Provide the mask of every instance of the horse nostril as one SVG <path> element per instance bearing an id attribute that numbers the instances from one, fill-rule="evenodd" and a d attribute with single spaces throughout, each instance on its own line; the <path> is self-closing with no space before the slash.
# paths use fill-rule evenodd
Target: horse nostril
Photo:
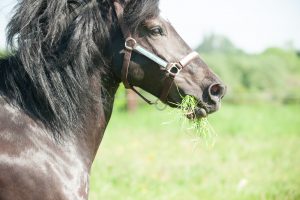
<path id="1" fill-rule="evenodd" d="M 226 87 L 223 85 L 218 83 L 216 84 L 212 84 L 209 88 L 209 95 L 210 99 L 214 101 L 216 103 L 220 101 L 224 96 L 226 91 Z"/>

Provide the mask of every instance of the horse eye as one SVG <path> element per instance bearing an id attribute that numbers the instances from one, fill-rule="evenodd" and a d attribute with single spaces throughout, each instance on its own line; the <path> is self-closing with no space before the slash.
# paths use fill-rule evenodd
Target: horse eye
<path id="1" fill-rule="evenodd" d="M 156 36 L 163 35 L 163 31 L 161 27 L 155 27 L 151 29 L 150 30 L 151 35 Z"/>

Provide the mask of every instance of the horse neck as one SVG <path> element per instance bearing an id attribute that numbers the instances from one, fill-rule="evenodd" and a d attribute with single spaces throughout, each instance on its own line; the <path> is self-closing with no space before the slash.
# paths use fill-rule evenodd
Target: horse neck
<path id="1" fill-rule="evenodd" d="M 102 98 L 94 104 L 93 103 L 87 111 L 88 112 L 87 119 L 83 126 L 84 134 L 76 134 L 75 142 L 76 142 L 82 157 L 84 159 L 84 163 L 90 167 L 95 157 L 101 142 L 112 113 L 115 94 L 119 86 L 119 82 L 112 78 L 106 81 L 102 81 L 100 85 L 99 81 L 101 77 L 99 74 L 96 74 L 91 77 L 90 83 L 90 90 L 97 96 Z"/>
<path id="2" fill-rule="evenodd" d="M 100 70 L 95 70 L 93 74 L 90 77 L 88 90 L 95 96 L 96 101 L 94 101 L 88 105 L 81 105 L 85 113 L 80 114 L 86 114 L 86 118 L 82 124 L 81 133 L 77 133 L 74 129 L 71 134 L 73 139 L 69 141 L 66 137 L 63 142 L 67 145 L 59 145 L 60 147 L 65 146 L 67 152 L 70 146 L 74 147 L 76 154 L 78 154 L 78 158 L 80 158 L 86 167 L 90 167 L 95 157 L 97 151 L 101 142 L 103 135 L 111 116 L 113 107 L 114 99 L 115 94 L 119 85 L 118 79 L 114 77 L 111 73 L 107 72 L 108 73 L 102 76 L 106 78 L 103 81 L 101 77 L 102 77 Z M 8 78 L 12 78 L 17 73 L 12 70 L 20 70 L 24 68 L 19 67 L 18 62 L 14 57 L 8 57 L 4 59 L 0 59 L 0 98 L 2 93 L 6 96 L 10 97 L 14 95 L 15 91 L 10 91 L 5 84 L 5 81 L 1 81 Z"/>

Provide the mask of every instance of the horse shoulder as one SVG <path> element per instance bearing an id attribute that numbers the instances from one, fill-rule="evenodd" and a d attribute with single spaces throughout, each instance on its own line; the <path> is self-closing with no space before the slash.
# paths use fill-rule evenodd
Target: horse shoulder
<path id="1" fill-rule="evenodd" d="M 23 111 L 0 100 L 0 190 L 0 200 L 23 199 L 29 200 L 42 199 L 46 200 L 75 199 L 87 199 L 87 193 L 88 173 L 83 167 L 77 167 L 83 164 L 73 156 L 75 150 L 70 147 L 67 148 L 62 145 L 56 144 L 49 134 L 45 133 L 45 129 L 37 124 L 27 115 Z"/>

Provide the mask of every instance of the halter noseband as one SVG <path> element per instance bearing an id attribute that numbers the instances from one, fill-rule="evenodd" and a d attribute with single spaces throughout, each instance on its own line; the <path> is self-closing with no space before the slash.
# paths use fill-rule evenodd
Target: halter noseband
<path id="1" fill-rule="evenodd" d="M 190 62 L 199 56 L 197 52 L 192 52 L 185 57 L 180 61 L 176 63 L 168 62 L 159 57 L 138 44 L 136 40 L 132 37 L 130 32 L 128 28 L 125 24 L 123 20 L 123 16 L 124 10 L 122 4 L 118 0 L 114 0 L 114 5 L 119 25 L 120 25 L 124 38 L 126 38 L 125 43 L 124 53 L 124 57 L 122 71 L 121 75 L 122 81 L 126 89 L 131 89 L 145 101 L 151 105 L 156 104 L 156 102 L 152 102 L 145 97 L 134 88 L 128 81 L 128 73 L 132 52 L 138 53 L 146 57 L 161 66 L 166 73 L 167 74 L 166 78 L 164 82 L 164 87 L 159 98 L 162 102 L 166 103 L 171 88 L 174 82 L 175 77 L 180 73 L 182 69 L 186 67 Z"/>

